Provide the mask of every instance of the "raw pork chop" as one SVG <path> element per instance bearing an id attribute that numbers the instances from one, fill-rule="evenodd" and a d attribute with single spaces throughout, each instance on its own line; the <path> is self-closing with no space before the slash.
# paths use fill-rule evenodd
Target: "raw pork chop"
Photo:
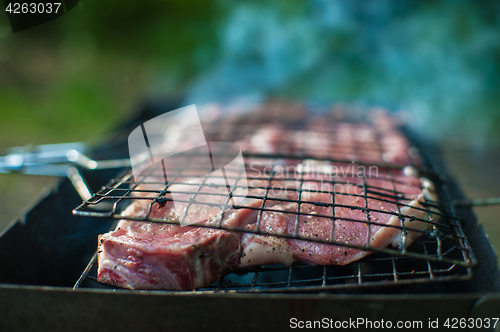
<path id="1" fill-rule="evenodd" d="M 240 234 L 222 230 L 203 227 L 189 226 L 182 226 L 164 223 L 138 222 L 123 220 L 118 223 L 116 230 L 99 236 L 98 261 L 98 281 L 124 288 L 137 289 L 154 289 L 191 290 L 209 285 L 231 271 L 238 265 L 240 256 Z M 222 226 L 241 227 L 255 220 L 255 210 L 248 209 L 226 210 Z M 164 207 L 158 208 L 154 204 L 150 214 L 151 218 L 162 219 L 166 217 L 171 218 L 179 213 L 170 201 Z M 138 200 L 128 207 L 124 214 L 126 216 L 140 217 L 145 215 L 150 203 L 146 200 Z M 206 212 L 206 206 L 201 205 L 193 208 L 199 216 Z M 218 219 L 209 219 L 198 224 L 216 224 Z"/>
<path id="2" fill-rule="evenodd" d="M 239 266 L 241 233 L 204 227 L 182 226 L 174 224 L 121 220 L 114 231 L 99 236 L 98 263 L 98 281 L 124 288 L 139 289 L 191 290 L 208 286 Z M 210 195 L 217 190 L 210 186 L 203 186 L 192 204 L 174 204 L 170 200 L 162 207 L 154 203 L 148 217 L 161 220 L 166 218 L 179 221 L 189 219 L 200 225 L 210 225 L 215 226 L 220 223 L 224 227 L 243 227 L 249 223 L 255 222 L 257 210 L 240 207 L 250 207 L 257 208 L 261 206 L 263 200 L 256 198 L 247 198 L 236 207 L 225 211 L 221 223 L 222 205 L 227 197 Z M 142 182 L 153 184 L 144 184 L 136 189 L 137 200 L 127 208 L 123 215 L 138 218 L 146 216 L 151 200 L 157 197 L 157 191 L 164 188 L 158 186 L 158 179 L 151 177 Z M 265 185 L 263 180 L 250 181 L 248 195 L 252 197 L 263 197 L 265 190 L 258 187 Z M 194 191 L 186 184 L 174 184 L 169 187 L 170 192 L 185 192 Z M 275 195 L 268 195 L 276 198 L 286 198 L 287 193 L 283 191 Z M 186 201 L 194 195 L 188 193 L 184 197 Z"/>
<path id="3" fill-rule="evenodd" d="M 421 204 L 426 200 L 437 200 L 431 181 L 422 180 L 423 190 L 416 175 L 393 174 L 394 188 L 391 181 L 383 177 L 366 179 L 368 203 L 366 202 L 361 184 L 362 179 L 345 176 L 337 176 L 333 178 L 335 182 L 335 196 L 333 201 L 331 180 L 325 181 L 324 175 L 305 176 L 305 181 L 302 187 L 301 205 L 299 211 L 296 203 L 275 205 L 262 213 L 259 230 L 267 234 L 280 234 L 297 235 L 304 238 L 313 238 L 365 247 L 384 248 L 390 244 L 401 249 L 403 237 L 406 247 L 421 236 L 423 230 L 429 229 L 432 225 L 426 221 L 428 217 L 425 207 Z M 368 251 L 344 246 L 323 244 L 315 242 L 252 234 L 248 233 L 243 236 L 241 266 L 281 263 L 289 265 L 295 261 L 310 264 L 330 265 L 335 264 L 342 265 L 350 263 L 371 253 Z M 400 228 L 390 226 L 403 226 L 415 231 L 408 231 L 404 237 Z M 399 210 L 393 195 L 394 191 L 399 194 Z M 247 229 L 255 231 L 257 224 L 248 224 Z M 307 202 L 326 203 L 323 205 L 307 204 Z M 377 210 L 365 213 L 366 204 L 368 209 Z M 336 218 L 332 229 L 332 216 Z M 334 201 L 335 211 L 331 208 Z M 399 220 L 399 212 L 403 220 Z"/>
<path id="4" fill-rule="evenodd" d="M 237 141 L 243 151 L 249 153 L 294 155 L 298 156 L 305 155 L 315 158 L 321 158 L 368 163 L 385 163 L 401 165 L 420 165 L 421 161 L 416 150 L 398 128 L 396 122 L 384 112 L 374 112 L 369 114 L 373 124 L 365 123 L 335 122 L 327 121 L 323 118 L 312 118 L 299 128 L 282 124 L 267 124 L 260 127 L 244 138 Z"/>
<path id="5" fill-rule="evenodd" d="M 282 262 L 287 265 L 297 261 L 315 264 L 347 264 L 370 253 L 365 251 L 332 245 L 268 236 L 236 233 L 219 229 L 121 220 L 115 230 L 99 237 L 98 280 L 115 286 L 134 289 L 157 289 L 190 290 L 210 285 L 238 267 Z M 186 212 L 186 205 L 178 205 L 168 202 L 163 206 L 154 203 L 147 217 L 159 219 L 193 220 L 202 225 L 221 223 L 223 226 L 256 228 L 257 213 L 255 209 L 262 206 L 262 197 L 266 196 L 265 208 L 269 210 L 262 213 L 259 230 L 274 234 L 297 234 L 306 238 L 332 239 L 338 242 L 379 247 L 408 245 L 422 233 L 408 231 L 403 245 L 400 229 L 383 225 L 400 225 L 401 221 L 395 215 L 384 212 L 398 212 L 396 201 L 381 203 L 374 199 L 387 192 L 368 191 L 368 202 L 362 197 L 348 196 L 358 189 L 356 179 L 345 185 L 346 195 L 335 194 L 335 208 L 310 203 L 332 203 L 331 184 L 323 183 L 319 192 L 314 187 L 322 176 L 314 175 L 297 176 L 283 182 L 278 173 L 270 183 L 263 169 L 269 167 L 276 173 L 276 167 L 299 166 L 300 159 L 280 159 L 270 158 L 246 158 L 247 167 L 255 171 L 248 183 L 248 199 L 237 208 L 225 211 L 221 222 L 222 210 L 217 206 L 221 202 L 207 196 L 198 204 L 194 204 Z M 403 164 L 416 163 L 407 140 L 384 115 L 375 118 L 373 126 L 313 119 L 300 130 L 281 125 L 271 124 L 262 126 L 238 142 L 244 153 L 306 155 L 317 157 L 378 163 L 382 162 Z M 408 205 L 401 208 L 401 215 L 406 216 L 405 225 L 410 224 L 416 230 L 428 228 L 429 223 L 409 220 L 411 216 L 426 219 L 419 207 L 424 198 L 435 200 L 430 183 L 421 190 L 416 176 L 395 175 L 396 189 L 385 179 L 368 178 L 367 184 L 381 187 L 391 192 L 395 190 L 403 194 L 399 203 Z M 139 188 L 145 190 L 132 205 L 127 208 L 123 215 L 139 218 L 147 214 L 152 201 L 164 187 L 146 184 Z M 366 205 L 383 211 L 369 213 L 370 225 L 366 225 L 366 214 L 360 209 Z M 296 218 L 297 204 L 285 200 L 296 200 L 302 188 L 300 211 L 301 215 Z M 168 189 L 184 191 L 182 185 L 176 184 Z M 331 235 L 331 218 L 335 212 L 334 231 Z M 280 188 L 269 191 L 268 186 Z M 186 193 L 186 202 L 191 198 Z"/>

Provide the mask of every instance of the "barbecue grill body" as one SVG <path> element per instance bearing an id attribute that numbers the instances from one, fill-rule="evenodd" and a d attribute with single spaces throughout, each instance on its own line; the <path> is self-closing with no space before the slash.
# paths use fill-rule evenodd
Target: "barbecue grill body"
<path id="1" fill-rule="evenodd" d="M 116 330 L 141 330 L 146 327 L 175 329 L 181 331 L 191 331 L 201 327 L 218 330 L 243 328 L 247 330 L 281 330 L 289 327 L 291 317 L 300 320 L 320 320 L 326 317 L 335 320 L 354 319 L 360 317 L 373 320 L 421 320 L 426 324 L 429 318 L 478 317 L 489 312 L 494 312 L 500 302 L 500 279 L 496 254 L 470 208 L 457 208 L 457 217 L 465 220 L 464 229 L 478 262 L 472 279 L 466 281 L 408 284 L 350 289 L 300 294 L 283 293 L 279 294 L 205 291 L 201 292 L 133 291 L 116 290 L 105 287 L 73 290 L 72 286 L 85 267 L 95 250 L 97 235 L 109 230 L 115 221 L 111 219 L 86 218 L 72 215 L 71 209 L 82 202 L 69 180 L 64 179 L 52 190 L 43 194 L 38 202 L 26 214 L 22 220 L 17 220 L 0 236 L 0 306 L 2 310 L 0 331 L 16 330 L 31 331 L 47 330 L 54 331 L 111 329 Z M 94 151 L 94 158 L 106 157 L 127 158 L 126 143 L 127 129 L 176 106 L 163 104 L 145 107 L 140 115 L 117 130 L 117 134 Z M 82 171 L 94 193 L 111 178 L 117 175 L 118 171 Z M 437 155 L 427 145 L 423 149 L 432 160 L 432 165 L 441 175 L 446 174 Z M 451 199 L 465 198 L 450 177 L 446 177 L 445 181 Z"/>
<path id="2" fill-rule="evenodd" d="M 245 331 L 278 331 L 287 330 L 290 326 L 290 319 L 295 318 L 303 321 L 329 319 L 340 321 L 361 318 L 396 322 L 401 320 L 422 321 L 425 327 L 429 318 L 433 319 L 439 318 L 441 322 L 450 317 L 469 317 L 473 312 L 472 308 L 478 300 L 478 294 L 418 295 L 350 295 L 318 294 L 308 295 L 286 294 L 225 294 L 165 293 L 161 292 L 84 290 L 73 291 L 59 288 L 7 286 L 1 289 L 0 298 L 3 306 L 0 327 L 1 331 L 38 331 L 42 330 L 55 331 L 95 331 L 99 330 L 128 331 L 158 330 L 191 331 L 203 330 L 216 331 L 234 331 L 239 329 Z M 491 300 L 486 306 L 490 307 L 495 304 Z M 475 312 L 476 317 L 482 313 Z"/>

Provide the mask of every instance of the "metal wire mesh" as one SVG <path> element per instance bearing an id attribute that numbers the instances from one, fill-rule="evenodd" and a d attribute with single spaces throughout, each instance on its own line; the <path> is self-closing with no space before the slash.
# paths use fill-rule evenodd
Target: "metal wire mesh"
<path id="1" fill-rule="evenodd" d="M 429 201 L 428 197 L 417 206 L 409 204 L 415 199 L 401 188 L 416 186 L 405 180 L 404 165 L 413 164 L 421 173 L 429 173 L 420 157 L 409 155 L 407 160 L 387 162 L 385 156 L 392 147 L 384 140 L 388 129 L 364 123 L 351 125 L 347 122 L 331 122 L 332 119 L 313 119 L 307 122 L 301 109 L 297 109 L 285 118 L 278 108 L 277 114 L 270 112 L 259 117 L 257 112 L 251 117 L 215 122 L 204 130 L 207 140 L 241 142 L 245 159 L 247 184 L 243 185 L 242 174 L 229 171 L 225 176 L 232 179 L 237 184 L 230 188 L 222 205 L 200 197 L 218 195 L 204 190 L 204 182 L 215 175 L 203 175 L 192 187 L 175 189 L 188 174 L 197 174 L 197 163 L 186 163 L 174 177 L 167 179 L 161 167 L 152 168 L 135 180 L 130 171 L 114 180 L 74 210 L 77 215 L 152 222 L 179 224 L 193 205 L 201 204 L 220 208 L 221 214 L 217 222 L 196 224 L 200 227 L 215 228 L 263 236 L 270 235 L 291 240 L 300 240 L 337 246 L 341 250 L 356 249 L 373 253 L 359 261 L 343 266 L 294 264 L 288 267 L 279 264 L 247 268 L 223 278 L 209 289 L 201 289 L 197 291 L 241 291 L 252 292 L 313 291 L 463 279 L 470 278 L 476 262 L 461 225 L 462 221 L 456 217 L 444 183 L 437 176 L 432 178 L 438 199 Z M 378 167 L 376 176 L 362 174 L 358 176 L 325 176 L 325 172 L 315 177 L 308 177 L 307 171 L 288 173 L 282 171 L 288 166 L 307 165 L 311 160 L 341 167 Z M 247 197 L 253 204 L 232 205 L 232 211 L 248 209 L 257 211 L 255 228 L 237 227 L 223 223 L 228 212 L 226 207 L 232 199 L 238 197 L 237 188 L 248 187 Z M 294 133 L 297 142 L 293 148 L 289 148 L 290 137 L 277 137 L 273 144 L 280 149 L 263 153 L 252 141 L 263 125 L 274 124 L 278 119 L 281 133 Z M 351 241 L 336 239 L 333 234 L 340 221 L 366 226 L 366 241 Z M 371 246 L 372 231 L 378 228 L 392 228 L 401 235 L 401 248 Z M 295 220 L 293 231 L 277 232 L 261 227 L 265 214 L 284 213 Z M 187 196 L 184 215 L 180 219 L 158 214 L 159 210 L 173 200 L 169 195 L 174 191 Z M 303 222 L 316 207 L 314 217 L 318 220 L 329 220 L 331 226 L 329 235 L 324 236 L 302 232 Z M 329 122 L 342 125 L 319 126 L 319 132 L 334 139 L 328 139 L 328 146 L 314 147 L 300 136 L 307 134 L 308 126 Z M 80 287 L 86 279 L 94 279 L 96 254 L 74 287 Z M 147 207 L 142 215 L 130 215 L 122 213 L 133 201 Z M 277 184 L 283 187 L 291 183 L 287 196 L 272 194 Z M 363 218 L 336 214 L 344 209 L 362 212 Z M 389 224 L 377 221 L 382 216 L 399 218 L 401 224 Z M 406 243 L 413 233 L 421 233 L 420 239 L 407 247 Z M 355 184 L 360 192 L 340 192 L 335 186 L 351 188 Z M 362 140 L 354 136 L 360 127 L 366 132 Z M 317 201 L 314 195 L 330 196 L 330 201 Z M 279 203 L 294 207 L 285 211 L 275 206 Z M 424 229 L 413 226 L 418 223 L 430 225 Z M 356 200 L 357 204 L 345 204 L 345 199 Z M 396 206 L 392 210 L 386 206 Z M 313 191 L 311 185 L 317 185 Z"/>
<path id="2" fill-rule="evenodd" d="M 471 268 L 446 263 L 417 260 L 411 258 L 374 254 L 360 261 L 344 266 L 294 264 L 288 267 L 279 264 L 259 266 L 229 274 L 209 287 L 199 289 L 195 292 L 261 292 L 265 293 L 276 292 L 310 292 L 360 289 L 401 285 L 413 285 L 425 283 L 434 283 L 468 279 L 471 275 Z M 97 269 L 97 258 L 95 254 L 87 267 L 75 284 L 74 288 L 92 288 L 99 287 L 112 288 L 116 287 L 100 283 L 96 277 Z M 420 242 L 414 245 L 423 246 L 435 244 Z"/>

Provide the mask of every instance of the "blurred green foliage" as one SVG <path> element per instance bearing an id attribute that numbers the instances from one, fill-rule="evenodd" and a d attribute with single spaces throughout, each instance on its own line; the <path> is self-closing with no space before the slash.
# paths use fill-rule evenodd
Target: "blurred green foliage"
<path id="1" fill-rule="evenodd" d="M 257 93 L 263 96 L 282 96 L 301 100 L 340 101 L 363 101 L 376 104 L 392 103 L 409 109 L 416 123 L 435 136 L 449 136 L 459 131 L 471 141 L 500 141 L 500 2 L 489 0 L 478 3 L 471 1 L 407 1 L 375 0 L 370 2 L 317 0 L 305 1 L 176 1 L 156 0 L 128 2 L 109 0 L 99 2 L 81 0 L 76 8 L 54 21 L 16 34 L 11 33 L 4 12 L 0 19 L 0 148 L 29 143 L 45 143 L 97 139 L 123 118 L 138 108 L 141 100 L 153 96 L 190 96 L 190 102 L 236 94 Z"/>
<path id="2" fill-rule="evenodd" d="M 100 2 L 81 0 L 73 10 L 55 20 L 34 28 L 13 34 L 10 30 L 5 13 L 0 14 L 0 148 L 31 143 L 36 144 L 98 139 L 131 112 L 136 111 L 140 101 L 156 90 L 152 82 L 158 77 L 163 77 L 160 88 L 172 95 L 182 95 L 191 80 L 214 60 L 217 43 L 215 31 L 225 12 L 208 1 L 154 1 L 126 2 L 113 0 Z"/>
<path id="3" fill-rule="evenodd" d="M 138 111 L 142 101 L 151 95 L 181 97 L 191 80 L 215 60 L 217 45 L 217 30 L 223 22 L 224 10 L 208 1 L 91 1 L 81 0 L 75 8 L 61 17 L 38 27 L 12 34 L 5 12 L 0 12 L 0 151 L 12 146 L 69 142 L 76 141 L 100 142 L 105 135 L 132 113 Z M 45 177 L 16 174 L 0 174 L 0 232 L 16 217 L 20 216 L 28 203 L 36 198 L 42 188 L 54 184 L 55 179 Z"/>

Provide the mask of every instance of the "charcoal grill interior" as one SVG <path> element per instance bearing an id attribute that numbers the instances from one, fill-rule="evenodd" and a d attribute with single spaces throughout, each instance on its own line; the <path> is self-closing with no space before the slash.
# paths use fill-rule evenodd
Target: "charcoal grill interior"
<path id="1" fill-rule="evenodd" d="M 210 287 L 197 292 L 224 291 L 257 292 L 296 292 L 375 287 L 471 279 L 473 268 L 477 262 L 463 229 L 463 220 L 456 215 L 446 182 L 436 171 L 424 151 L 420 148 L 424 163 L 416 166 L 425 175 L 432 179 L 438 190 L 439 202 L 427 201 L 424 208 L 426 219 L 413 218 L 431 224 L 432 228 L 424 232 L 420 240 L 405 249 L 381 248 L 370 247 L 367 241 L 365 245 L 347 244 L 319 238 L 281 234 L 277 236 L 307 240 L 322 243 L 342 245 L 346 247 L 368 250 L 377 253 L 347 266 L 310 266 L 297 263 L 289 267 L 278 265 L 257 267 L 229 275 Z M 161 203 L 172 199 L 164 197 L 172 184 L 176 184 L 177 178 L 200 170 L 196 163 L 187 163 L 172 179 L 167 179 L 161 167 L 151 168 L 135 181 L 131 170 L 111 181 L 91 198 L 75 208 L 74 213 L 78 216 L 174 223 L 178 224 L 179 220 L 167 220 L 151 217 L 149 213 Z M 223 141 L 234 142 L 248 135 L 252 135 L 260 126 L 274 123 L 285 124 L 289 130 L 303 130 L 307 114 L 297 107 L 291 116 L 283 117 L 285 110 L 294 110 L 292 105 L 276 106 L 261 106 L 262 113 L 252 114 L 230 122 L 224 120 L 205 126 L 205 134 L 208 141 Z M 376 166 L 386 171 L 392 184 L 393 191 L 367 184 L 365 176 L 363 180 L 363 192 L 358 195 L 351 193 L 347 195 L 383 202 L 397 202 L 399 212 L 390 213 L 403 219 L 401 209 L 409 205 L 398 202 L 402 194 L 396 191 L 395 181 L 388 170 L 402 170 L 405 165 L 396 166 L 384 164 L 382 156 L 384 149 L 377 135 L 375 151 L 381 162 Z M 275 171 L 263 178 L 268 185 L 256 187 L 265 191 L 264 195 L 247 197 L 261 200 L 260 207 L 252 207 L 260 212 L 257 219 L 258 225 L 263 211 L 273 211 L 272 207 L 263 207 L 268 201 L 276 201 L 327 206 L 334 208 L 344 206 L 335 202 L 335 197 L 348 194 L 334 192 L 331 204 L 301 200 L 302 193 L 308 190 L 298 189 L 298 200 L 268 197 L 273 182 L 296 180 L 290 175 L 278 178 Z M 303 150 L 294 154 L 259 154 L 243 152 L 245 157 L 250 157 L 260 165 L 279 165 L 285 161 L 293 161 L 297 164 L 309 159 L 318 159 L 318 155 L 309 155 Z M 89 264 L 75 284 L 75 288 L 82 287 L 96 287 L 96 255 L 93 255 Z M 365 145 L 355 145 L 339 146 L 354 152 L 358 159 L 354 161 L 322 157 L 323 161 L 370 166 L 374 163 L 363 163 L 360 158 L 372 151 L 364 151 Z M 136 200 L 147 200 L 149 204 L 148 214 L 142 218 L 121 214 L 127 205 Z M 352 222 L 371 224 L 370 212 L 388 213 L 378 209 L 371 209 L 365 206 L 366 220 L 351 219 Z M 191 191 L 181 192 L 196 197 L 207 193 L 200 192 L 204 184 L 202 179 L 200 184 L 193 185 Z M 253 170 L 247 162 L 246 176 L 248 180 L 260 179 Z M 212 224 L 204 226 L 243 232 L 249 232 L 243 228 L 231 228 Z M 405 236 L 412 229 L 411 224 L 399 227 Z M 237 188 L 237 184 L 226 197 L 226 203 L 233 197 L 239 197 L 232 192 Z M 349 119 L 358 123 L 365 121 L 359 115 Z M 236 184 L 241 183 L 241 174 L 232 176 Z M 144 185 L 154 185 L 159 190 L 148 190 Z M 327 134 L 331 137 L 337 137 L 336 132 L 331 129 Z M 334 112 L 322 116 L 339 118 Z M 332 139 L 331 151 L 339 143 Z M 267 235 L 257 227 L 255 234 Z M 335 217 L 317 215 L 333 221 Z M 151 198 L 138 197 L 138 194 L 146 194 Z M 303 215 L 298 208 L 294 215 Z M 233 205 L 235 209 L 249 207 Z M 343 185 L 349 185 L 342 182 L 337 183 Z M 386 177 L 380 173 L 380 178 Z M 193 202 L 189 201 L 188 208 Z"/>

